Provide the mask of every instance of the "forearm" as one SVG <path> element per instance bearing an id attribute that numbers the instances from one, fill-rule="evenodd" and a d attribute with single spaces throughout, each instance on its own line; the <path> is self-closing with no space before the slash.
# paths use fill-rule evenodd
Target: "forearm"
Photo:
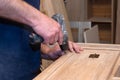
<path id="1" fill-rule="evenodd" d="M 40 16 L 44 14 L 39 13 L 41 12 L 39 11 L 28 4 L 24 1 L 22 0 L 0 0 L 0 17 L 2 17 L 14 20 L 28 25 L 34 27 L 37 23 L 38 20 L 40 20 Z"/>
<path id="2" fill-rule="evenodd" d="M 60 26 L 56 21 L 50 18 L 43 14 L 38 10 L 34 8 L 28 4 L 23 0 L 0 0 L 0 17 L 8 18 L 14 20 L 25 24 L 31 26 L 34 31 L 39 35 L 43 37 L 44 41 L 44 43 L 49 44 L 54 44 L 56 41 L 55 39 L 57 39 L 57 41 L 59 44 L 63 43 L 62 42 L 63 37 L 62 32 Z"/>

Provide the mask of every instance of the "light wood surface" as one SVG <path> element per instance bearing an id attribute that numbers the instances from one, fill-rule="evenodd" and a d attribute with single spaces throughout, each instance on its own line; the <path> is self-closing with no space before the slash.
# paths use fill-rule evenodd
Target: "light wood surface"
<path id="1" fill-rule="evenodd" d="M 86 43 L 88 44 L 78 44 L 84 48 L 84 51 L 80 53 L 82 54 L 77 54 L 69 52 L 68 53 L 61 57 L 57 60 L 45 70 L 35 78 L 33 79 L 36 80 L 110 80 L 111 76 L 113 76 L 114 68 L 118 68 L 115 65 L 117 62 L 119 58 L 120 52 L 120 45 L 101 44 L 90 44 Z M 90 53 L 91 54 L 97 54 L 101 55 L 97 58 L 89 58 Z"/>

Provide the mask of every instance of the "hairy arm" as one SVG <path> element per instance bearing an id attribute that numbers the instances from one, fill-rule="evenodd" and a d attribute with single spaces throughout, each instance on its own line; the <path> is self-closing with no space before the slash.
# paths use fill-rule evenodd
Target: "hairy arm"
<path id="1" fill-rule="evenodd" d="M 42 15 L 42 14 L 34 8 L 26 3 L 25 1 L 21 0 L 11 0 L 13 1 L 9 0 L 0 0 L 0 17 L 8 18 L 14 20 L 28 25 L 32 27 L 34 27 L 36 24 L 35 20 L 38 20 L 39 17 L 37 17 Z"/>
<path id="2" fill-rule="evenodd" d="M 26 24 L 32 27 L 34 31 L 40 35 L 44 38 L 44 43 L 51 44 L 55 43 L 55 42 L 56 37 L 59 44 L 63 43 L 62 42 L 63 36 L 62 37 L 62 32 L 59 24 L 52 19 L 43 14 L 38 10 L 28 4 L 23 0 L 0 0 L 0 17 L 6 18 L 19 22 Z"/>

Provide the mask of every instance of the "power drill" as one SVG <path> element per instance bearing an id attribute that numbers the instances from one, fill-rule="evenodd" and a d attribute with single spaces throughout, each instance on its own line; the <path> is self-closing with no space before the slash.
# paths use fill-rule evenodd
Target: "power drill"
<path id="1" fill-rule="evenodd" d="M 63 40 L 62 45 L 59 45 L 62 51 L 68 50 L 69 46 L 68 45 L 68 34 L 66 28 L 64 19 L 63 15 L 59 14 L 56 14 L 52 16 L 53 19 L 58 22 L 61 26 L 62 31 L 63 35 Z M 41 43 L 45 40 L 43 38 L 34 32 L 33 32 L 29 35 L 30 41 L 30 45 L 33 50 L 36 51 L 36 50 L 40 50 L 40 47 Z"/>

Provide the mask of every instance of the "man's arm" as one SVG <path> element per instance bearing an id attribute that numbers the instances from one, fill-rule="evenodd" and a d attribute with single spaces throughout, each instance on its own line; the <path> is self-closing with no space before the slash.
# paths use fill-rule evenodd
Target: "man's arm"
<path id="1" fill-rule="evenodd" d="M 38 10 L 34 8 L 28 4 L 23 0 L 0 0 L 0 17 L 8 18 L 9 19 L 19 22 L 26 24 L 32 27 L 35 32 L 43 37 L 45 41 L 44 42 L 49 44 L 53 44 L 55 41 L 57 37 L 57 41 L 59 42 L 60 45 L 62 42 L 63 37 L 62 34 L 61 29 L 59 24 L 50 18 L 43 14 Z"/>

